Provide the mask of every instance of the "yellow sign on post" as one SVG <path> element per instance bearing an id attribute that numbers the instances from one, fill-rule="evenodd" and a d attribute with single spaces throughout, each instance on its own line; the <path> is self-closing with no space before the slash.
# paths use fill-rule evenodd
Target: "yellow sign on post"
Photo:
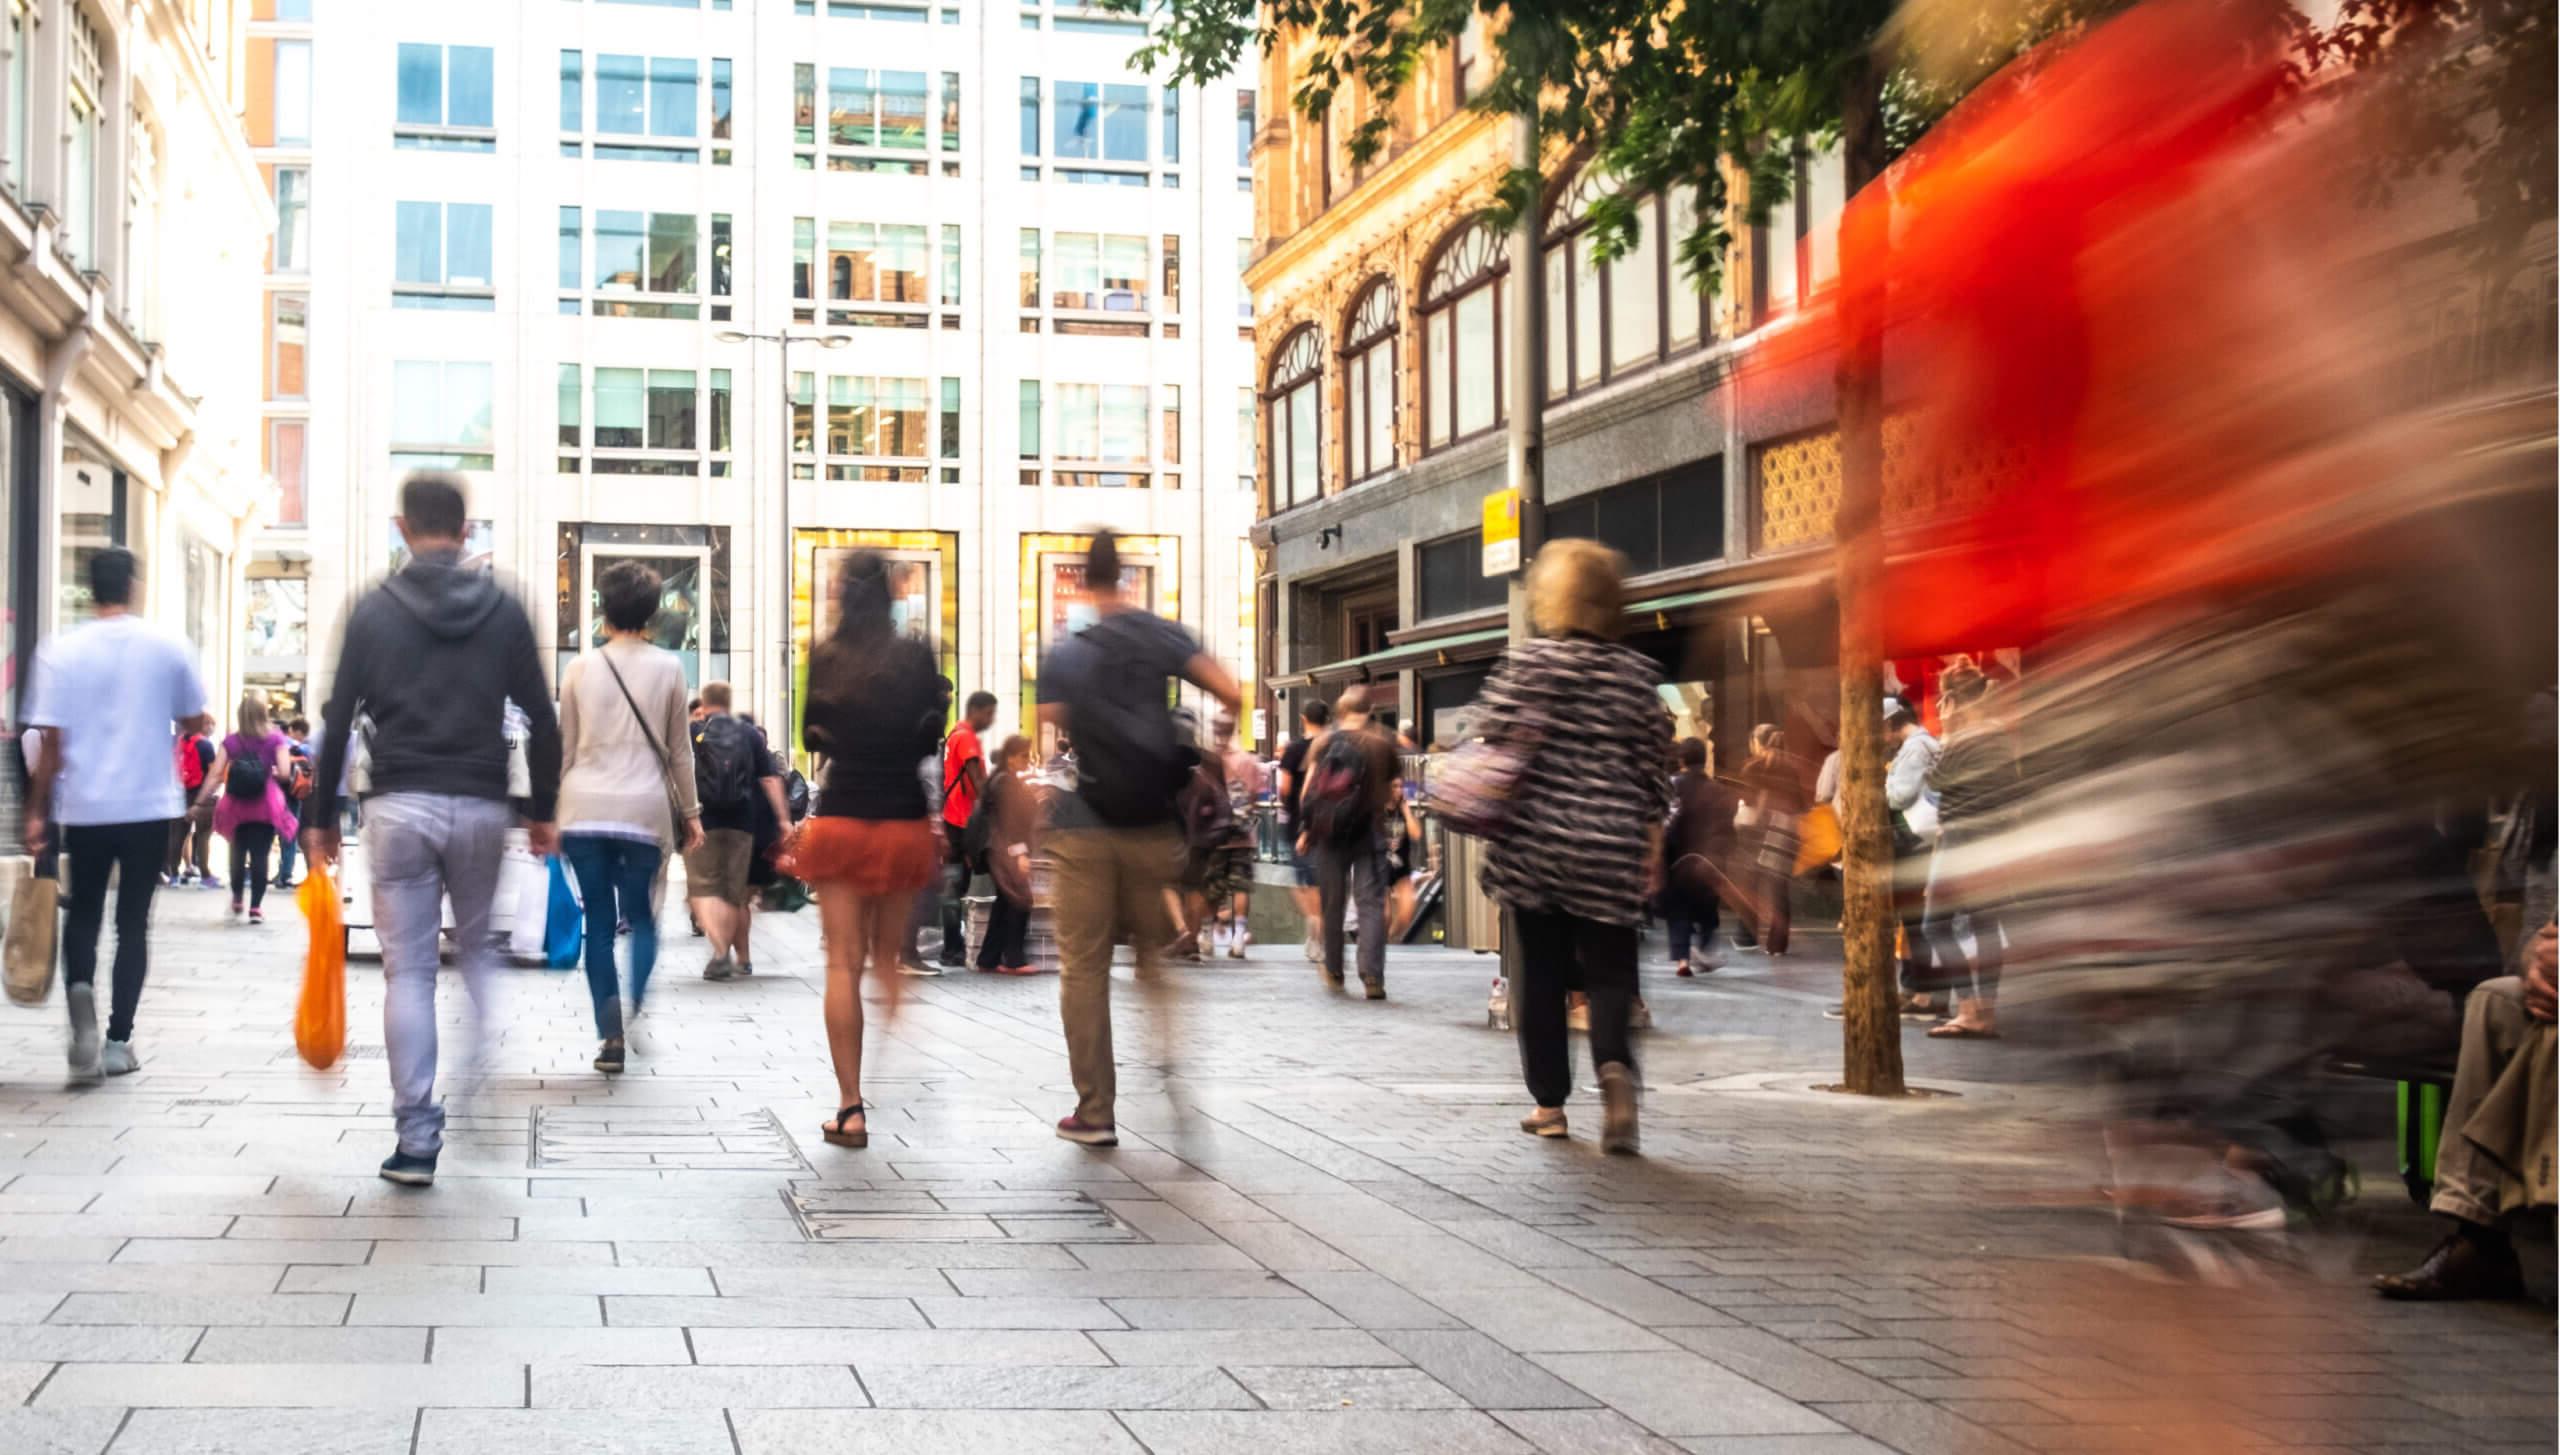
<path id="1" fill-rule="evenodd" d="M 1483 575 L 1507 575 L 1521 568 L 1520 529 L 1521 497 L 1517 489 L 1505 489 L 1488 494 L 1483 501 L 1481 533 Z"/>

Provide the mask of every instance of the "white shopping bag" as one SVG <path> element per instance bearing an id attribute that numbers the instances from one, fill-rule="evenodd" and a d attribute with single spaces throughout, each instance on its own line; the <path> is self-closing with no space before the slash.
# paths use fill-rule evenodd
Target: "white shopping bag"
<path id="1" fill-rule="evenodd" d="M 524 846 L 511 843 L 505 854 L 494 912 L 508 928 L 508 951 L 512 958 L 539 962 L 545 957 L 544 943 L 549 904 L 549 874 L 544 860 Z"/>

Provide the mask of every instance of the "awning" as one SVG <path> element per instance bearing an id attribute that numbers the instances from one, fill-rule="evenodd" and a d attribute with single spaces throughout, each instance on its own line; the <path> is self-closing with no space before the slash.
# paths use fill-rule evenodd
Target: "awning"
<path id="1" fill-rule="evenodd" d="M 1294 673 L 1273 676 L 1271 686 L 1285 689 L 1331 679 L 1353 678 L 1412 667 L 1438 665 L 1448 660 L 1471 660 L 1496 656 L 1508 635 L 1506 628 L 1497 627 L 1414 641 Z"/>
<path id="2" fill-rule="evenodd" d="M 1829 581 L 1828 573 L 1808 573 L 1781 577 L 1772 577 L 1651 598 L 1629 603 L 1624 610 L 1629 617 L 1655 616 L 1665 618 L 1699 613 L 1702 608 L 1736 605 L 1823 586 Z"/>

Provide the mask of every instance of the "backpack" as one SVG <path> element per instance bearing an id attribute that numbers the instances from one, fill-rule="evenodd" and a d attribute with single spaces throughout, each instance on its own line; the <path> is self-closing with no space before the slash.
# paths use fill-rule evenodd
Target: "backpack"
<path id="1" fill-rule="evenodd" d="M 1164 822 L 1179 793 L 1192 778 L 1201 758 L 1197 746 L 1182 741 L 1166 699 L 1163 675 L 1143 665 L 1150 655 L 1137 642 L 1123 640 L 1136 626 L 1137 612 L 1108 616 L 1080 634 L 1096 655 L 1097 678 L 1114 672 L 1144 674 L 1144 682 L 1119 682 L 1120 691 L 1096 693 L 1096 700 L 1074 703 L 1073 735 L 1078 797 L 1109 825 L 1138 826 Z"/>
<path id="2" fill-rule="evenodd" d="M 751 730 L 732 716 L 721 714 L 704 719 L 695 736 L 695 769 L 699 804 L 708 809 L 732 809 L 747 806 L 753 797 L 757 777 L 756 746 Z"/>
<path id="3" fill-rule="evenodd" d="M 1336 732 L 1327 737 L 1307 775 L 1300 802 L 1300 822 L 1312 842 L 1341 845 L 1353 842 L 1375 827 L 1375 817 L 1369 813 L 1368 759 L 1355 733 Z"/>
<path id="4" fill-rule="evenodd" d="M 308 754 L 297 752 L 290 760 L 287 787 L 288 796 L 296 801 L 306 800 L 312 791 L 315 781 L 313 765 Z"/>
<path id="5" fill-rule="evenodd" d="M 191 794 L 202 787 L 208 764 L 200 755 L 198 749 L 203 740 L 202 735 L 190 733 L 181 737 L 175 745 L 175 757 L 181 784 Z"/>
<path id="6" fill-rule="evenodd" d="M 1235 834 L 1237 820 L 1223 772 L 1223 763 L 1205 759 L 1178 796 L 1177 808 L 1187 847 L 1195 857 L 1226 847 Z"/>
<path id="7" fill-rule="evenodd" d="M 796 824 L 807 818 L 813 805 L 809 781 L 805 775 L 796 768 L 786 772 L 784 783 L 785 802 L 792 822 Z"/>
<path id="8" fill-rule="evenodd" d="M 224 795 L 232 799 L 263 801 L 272 778 L 272 766 L 264 760 L 248 756 L 234 756 L 229 763 L 225 774 Z"/>
<path id="9" fill-rule="evenodd" d="M 1001 775 L 984 784 L 959 837 L 959 851 L 965 864 L 975 872 L 986 872 L 985 865 L 994 828 L 995 804 L 1002 779 Z"/>

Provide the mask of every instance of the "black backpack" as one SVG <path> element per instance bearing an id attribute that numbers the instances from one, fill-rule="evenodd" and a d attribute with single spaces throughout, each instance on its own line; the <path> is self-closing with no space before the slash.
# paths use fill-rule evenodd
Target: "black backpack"
<path id="1" fill-rule="evenodd" d="M 1223 774 L 1223 765 L 1206 757 L 1180 792 L 1177 804 L 1186 847 L 1196 857 L 1225 847 L 1235 837 L 1236 819 Z"/>
<path id="2" fill-rule="evenodd" d="M 960 835 L 959 850 L 965 864 L 975 872 L 988 872 L 986 862 L 994 827 L 999 784 L 1006 781 L 1000 774 L 983 785 Z"/>
<path id="3" fill-rule="evenodd" d="M 1201 760 L 1197 747 L 1182 741 L 1169 706 L 1163 674 L 1143 665 L 1149 655 L 1135 642 L 1124 640 L 1136 613 L 1107 616 L 1081 634 L 1097 655 L 1097 675 L 1126 674 L 1144 679 L 1113 684 L 1122 690 L 1097 693 L 1094 700 L 1073 703 L 1072 732 L 1080 799 L 1107 823 L 1124 827 L 1164 823 L 1173 814 L 1177 797 Z"/>
<path id="4" fill-rule="evenodd" d="M 1375 816 L 1369 812 L 1368 758 L 1355 733 L 1339 730 L 1328 736 L 1309 769 L 1300 801 L 1299 822 L 1313 843 L 1345 844 L 1353 842 L 1375 826 Z"/>
<path id="5" fill-rule="evenodd" d="M 757 776 L 756 744 L 752 730 L 735 718 L 724 714 L 705 718 L 695 736 L 695 769 L 699 802 L 705 809 L 732 809 L 746 806 L 753 798 Z"/>
<path id="6" fill-rule="evenodd" d="M 785 775 L 784 786 L 785 800 L 792 822 L 796 824 L 808 817 L 812 804 L 811 792 L 808 780 L 798 769 L 792 769 Z"/>
<path id="7" fill-rule="evenodd" d="M 234 756 L 226 769 L 224 791 L 226 796 L 234 799 L 263 801 L 272 778 L 272 766 L 267 762 L 254 756 Z"/>

